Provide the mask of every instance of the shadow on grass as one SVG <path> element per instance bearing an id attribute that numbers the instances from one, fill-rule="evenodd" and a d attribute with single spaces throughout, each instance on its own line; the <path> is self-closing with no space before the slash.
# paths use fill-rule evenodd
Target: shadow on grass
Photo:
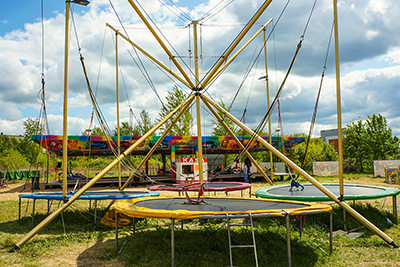
<path id="1" fill-rule="evenodd" d="M 129 234 L 119 239 L 119 246 L 123 246 L 120 254 L 116 257 L 115 246 L 115 240 L 110 240 L 104 243 L 99 243 L 89 248 L 79 255 L 76 265 L 81 267 L 92 266 L 90 259 L 95 259 L 99 257 L 103 260 L 103 264 L 108 261 L 118 266 L 117 262 L 123 266 L 171 266 L 171 234 L 170 229 L 160 229 L 153 231 L 146 231 L 138 232 L 133 235 Z M 209 266 L 230 266 L 227 228 L 216 231 L 208 229 L 187 230 L 175 229 L 175 266 L 194 266 L 198 267 Z M 286 235 L 286 228 L 282 226 L 271 231 L 264 228 L 257 228 L 256 233 L 256 241 L 259 266 L 288 266 Z M 295 237 L 291 239 L 292 263 L 298 266 L 314 266 L 318 259 L 318 253 L 314 247 L 304 240 Z M 232 248 L 233 264 L 237 266 L 255 266 L 255 261 L 253 248 Z M 251 244 L 251 230 L 246 228 L 238 228 L 233 231 L 232 236 L 233 242 L 237 244 Z"/>
<path id="2" fill-rule="evenodd" d="M 85 210 L 69 210 L 65 211 L 48 224 L 41 232 L 46 232 L 46 234 L 64 234 L 64 228 L 66 233 L 92 231 L 96 229 L 96 231 L 109 230 L 109 228 L 105 226 L 100 223 L 100 219 L 103 217 L 107 210 L 105 209 L 98 209 L 97 212 L 96 228 L 94 226 L 94 209 Z M 28 233 L 32 228 L 32 216 L 25 216 L 18 220 L 18 219 L 0 223 L 0 231 L 4 233 L 15 234 L 19 234 Z M 50 215 L 46 213 L 36 213 L 34 219 L 34 226 L 38 225 L 41 222 Z"/>

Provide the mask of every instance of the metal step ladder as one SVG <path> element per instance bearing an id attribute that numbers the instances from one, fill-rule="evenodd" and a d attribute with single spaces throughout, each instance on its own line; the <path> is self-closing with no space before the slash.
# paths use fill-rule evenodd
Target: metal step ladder
<path id="1" fill-rule="evenodd" d="M 231 217 L 227 214 L 227 222 L 228 238 L 229 244 L 230 262 L 230 266 L 233 267 L 232 252 L 232 248 L 253 248 L 254 250 L 255 261 L 256 267 L 258 267 L 258 263 L 256 246 L 254 230 L 253 223 L 252 215 L 248 214 L 249 219 L 250 223 L 236 224 L 231 224 L 230 221 Z M 231 232 L 230 234 L 231 227 L 235 227 L 236 226 L 251 226 L 252 236 L 252 244 L 248 245 L 232 245 L 231 240 Z"/>

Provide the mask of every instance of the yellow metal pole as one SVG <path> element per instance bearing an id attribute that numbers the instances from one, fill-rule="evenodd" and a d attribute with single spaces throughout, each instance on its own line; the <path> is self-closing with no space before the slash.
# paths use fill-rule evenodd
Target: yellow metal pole
<path id="1" fill-rule="evenodd" d="M 209 103 L 205 102 L 204 102 L 209 109 L 221 124 L 240 147 L 243 151 L 244 149 L 246 155 L 255 166 L 265 179 L 270 185 L 273 185 L 273 183 L 265 173 L 256 161 L 248 151 L 246 150 L 245 149 L 244 145 L 240 142 L 233 132 L 226 124 L 219 115 L 212 107 Z"/>
<path id="2" fill-rule="evenodd" d="M 194 88 L 194 85 L 187 74 L 186 73 L 182 68 L 175 58 L 166 46 L 147 20 L 135 3 L 131 0 L 128 0 L 129 3 L 133 8 L 141 19 L 145 24 L 149 30 L 153 35 L 169 57 L 169 58 L 174 64 L 178 69 L 185 79 L 190 86 L 190 88 Z"/>
<path id="3" fill-rule="evenodd" d="M 386 242 L 394 247 L 397 247 L 393 240 L 382 231 L 370 222 L 365 218 L 346 203 L 339 200 L 339 198 L 324 186 L 312 177 L 288 158 L 267 142 L 263 139 L 257 135 L 256 136 L 257 140 L 270 150 L 292 168 L 298 172 L 306 179 L 316 187 L 350 214 L 359 221 L 376 234 L 382 239 Z M 240 121 L 233 116 L 227 111 L 211 100 L 203 94 L 201 97 L 204 102 L 207 102 L 217 109 L 230 119 L 250 135 L 256 135 L 253 131 Z"/>
<path id="4" fill-rule="evenodd" d="M 150 54 L 145 50 L 135 43 L 122 33 L 120 32 L 112 26 L 111 25 L 107 23 L 106 25 L 112 30 L 116 32 L 118 32 L 119 36 L 121 37 L 132 45 L 137 49 L 151 60 L 162 68 L 169 73 L 183 84 L 190 89 L 192 89 L 192 87 L 183 79 L 177 74 L 165 65 Z"/>
<path id="5" fill-rule="evenodd" d="M 344 192 L 343 187 L 343 163 L 342 140 L 342 131 L 341 110 L 341 106 L 340 83 L 340 74 L 339 51 L 338 27 L 337 3 L 337 0 L 333 0 L 334 24 L 335 48 L 335 56 L 336 78 L 336 90 L 337 110 L 337 114 L 338 136 L 338 147 L 339 169 L 339 182 L 340 198 L 343 199 Z"/>
<path id="6" fill-rule="evenodd" d="M 263 30 L 264 46 L 265 66 L 265 80 L 266 84 L 267 102 L 267 110 L 269 110 L 270 106 L 269 84 L 268 70 L 267 53 L 266 34 L 266 30 L 264 26 Z M 271 150 L 270 153 L 270 175 L 272 182 L 273 180 L 273 175 L 274 177 L 273 168 L 273 154 Z M 268 124 L 269 140 L 271 145 L 272 145 L 272 141 L 271 122 L 271 117 L 269 116 L 268 120 Z"/>
<path id="7" fill-rule="evenodd" d="M 63 170 L 63 199 L 65 203 L 67 200 L 66 195 L 67 197 L 67 190 L 68 168 L 68 84 L 69 50 L 69 14 L 70 2 L 66 0 L 65 23 L 65 44 L 64 67 L 64 92 L 63 115 L 63 166 L 62 164 Z"/>
<path id="8" fill-rule="evenodd" d="M 151 156 L 157 148 L 164 138 L 172 128 L 187 109 L 189 107 L 193 100 L 193 98 L 192 97 L 192 101 L 186 103 L 186 105 L 182 106 L 181 110 L 180 111 L 169 126 L 168 127 L 157 141 L 150 150 L 145 157 L 138 166 L 137 169 L 139 170 Z M 128 179 L 122 187 L 121 190 L 124 190 L 129 184 L 129 183 L 132 179 L 136 173 L 133 173 Z"/>
<path id="9" fill-rule="evenodd" d="M 199 57 L 198 46 L 197 27 L 198 24 L 197 21 L 193 21 L 193 25 L 194 51 L 194 57 L 195 63 L 194 61 L 195 71 L 195 87 L 198 88 L 199 84 Z"/>
<path id="10" fill-rule="evenodd" d="M 119 78 L 118 69 L 119 65 L 118 54 L 118 32 L 116 32 L 115 35 L 115 40 L 116 60 L 116 93 L 117 113 L 117 133 L 118 153 L 118 158 L 121 154 L 120 145 L 120 122 L 119 103 Z M 119 187 L 120 189 L 122 185 L 121 176 L 121 162 L 118 163 L 118 169 Z"/>
<path id="11" fill-rule="evenodd" d="M 261 27 L 246 43 L 225 62 L 218 70 L 213 76 L 210 80 L 211 81 L 221 72 L 241 53 L 258 35 L 261 31 L 265 30 L 265 26 L 266 27 L 271 23 L 273 19 L 271 19 Z"/>
<path id="12" fill-rule="evenodd" d="M 93 178 L 69 199 L 69 201 L 65 203 L 47 217 L 34 228 L 20 240 L 16 243 L 13 249 L 14 250 L 18 249 L 27 242 L 35 235 L 53 220 L 62 212 L 76 200 L 85 192 L 90 188 L 108 172 L 121 160 L 128 155 L 150 136 L 160 127 L 168 120 L 176 114 L 181 106 L 176 108 L 169 114 L 145 134 L 131 146 L 126 150 L 124 154 L 117 158 L 106 167 Z M 194 95 L 188 97 L 181 105 L 185 105 L 189 102 L 193 101 Z"/>
<path id="13" fill-rule="evenodd" d="M 258 19 L 269 5 L 272 1 L 273 0 L 266 0 L 251 20 L 242 31 L 231 46 L 229 47 L 227 51 L 204 80 L 202 83 L 201 88 L 205 88 L 212 80 L 212 79 L 217 71 L 219 70 L 221 66 L 233 51 L 256 22 Z"/>
<path id="14" fill-rule="evenodd" d="M 195 88 L 192 89 L 195 91 L 196 99 L 196 106 L 197 128 L 198 150 L 197 158 L 198 158 L 199 175 L 199 179 L 200 183 L 203 183 L 203 156 L 202 143 L 201 120 L 200 93 L 201 88 L 199 88 L 199 71 L 198 50 L 197 27 L 197 21 L 193 21 L 193 32 L 194 42 L 195 74 Z"/>

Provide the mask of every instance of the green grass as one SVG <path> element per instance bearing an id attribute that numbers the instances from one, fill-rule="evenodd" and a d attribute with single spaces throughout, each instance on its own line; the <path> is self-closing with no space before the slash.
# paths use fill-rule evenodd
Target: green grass
<path id="1" fill-rule="evenodd" d="M 9 200 L 0 202 L 0 266 L 171 266 L 170 220 L 137 219 L 136 234 L 132 235 L 132 224 L 119 230 L 119 243 L 123 250 L 117 256 L 115 252 L 115 229 L 100 224 L 94 229 L 91 215 L 84 212 L 89 208 L 84 200 L 74 206 L 82 210 L 69 209 L 47 226 L 19 250 L 13 253 L 7 253 L 31 228 L 31 207 L 24 202 L 21 220 L 18 220 L 18 201 Z M 397 266 L 400 259 L 399 250 L 392 248 L 353 218 L 347 215 L 347 227 L 363 233 L 361 238 L 353 239 L 343 236 L 335 236 L 333 243 L 334 249 L 333 253 L 329 255 L 329 214 L 308 215 L 302 237 L 299 233 L 299 222 L 293 222 L 295 217 L 291 217 L 291 252 L 293 266 Z M 179 220 L 176 224 L 175 235 L 175 266 L 229 266 L 229 255 L 227 231 L 224 220 L 196 220 L 184 220 L 183 230 Z M 257 218 L 254 222 L 259 266 L 287 266 L 287 251 L 285 219 L 280 217 L 273 218 Z M 391 212 L 390 201 L 386 202 L 373 202 L 351 205 L 359 212 L 395 240 L 399 245 L 400 227 L 392 222 L 396 221 Z M 233 252 L 233 263 L 237 266 L 255 266 L 253 250 L 249 248 L 241 249 L 235 248 Z M 235 227 L 232 234 L 232 241 L 237 244 L 251 244 L 251 229 L 243 227 Z M 47 201 L 37 201 L 35 220 L 36 224 L 47 216 Z M 343 213 L 339 207 L 334 206 L 334 230 L 343 229 Z M 101 204 L 98 212 L 100 217 L 105 213 L 106 202 Z"/>

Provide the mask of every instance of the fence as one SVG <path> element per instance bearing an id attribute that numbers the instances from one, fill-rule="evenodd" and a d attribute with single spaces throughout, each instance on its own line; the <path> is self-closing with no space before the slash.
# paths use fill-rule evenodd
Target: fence
<path id="1" fill-rule="evenodd" d="M 6 180 L 27 180 L 32 178 L 33 177 L 39 177 L 40 175 L 40 171 L 38 170 L 32 170 L 30 171 L 1 171 L 0 173 L 0 177 L 1 177 Z"/>

